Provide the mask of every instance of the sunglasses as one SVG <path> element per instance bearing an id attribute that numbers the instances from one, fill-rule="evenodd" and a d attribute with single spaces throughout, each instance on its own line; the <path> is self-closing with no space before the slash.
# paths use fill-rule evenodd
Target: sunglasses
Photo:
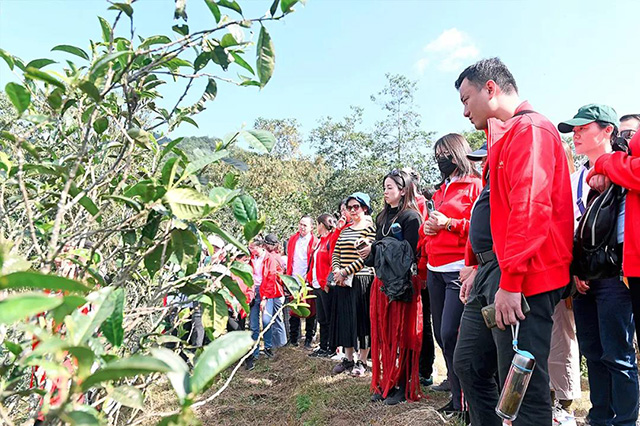
<path id="1" fill-rule="evenodd" d="M 637 130 L 629 129 L 628 130 L 624 130 L 619 132 L 619 136 L 623 138 L 628 141 L 635 135 L 636 131 Z"/>
<path id="2" fill-rule="evenodd" d="M 393 169 L 389 174 L 389 176 L 399 177 L 400 178 L 402 182 L 402 187 L 400 188 L 404 188 L 406 185 L 405 179 L 404 178 L 398 169 Z"/>
<path id="3" fill-rule="evenodd" d="M 356 211 L 362 207 L 360 204 L 356 204 L 354 205 L 350 205 L 346 206 L 346 209 L 349 211 Z"/>

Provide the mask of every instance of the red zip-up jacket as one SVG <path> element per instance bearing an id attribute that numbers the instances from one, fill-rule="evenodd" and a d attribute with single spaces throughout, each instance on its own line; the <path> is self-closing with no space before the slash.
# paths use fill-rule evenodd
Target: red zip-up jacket
<path id="1" fill-rule="evenodd" d="M 465 259 L 465 244 L 468 238 L 470 216 L 472 207 L 482 188 L 482 183 L 479 177 L 471 175 L 460 178 L 440 187 L 434 194 L 432 199 L 435 209 L 451 219 L 451 231 L 444 229 L 440 230 L 435 236 L 425 236 L 422 225 L 419 231 L 420 237 L 427 239 L 424 246 L 429 265 L 437 267 Z"/>
<path id="2" fill-rule="evenodd" d="M 316 269 L 316 274 L 319 285 L 324 290 L 327 284 L 327 277 L 331 271 L 332 255 L 332 242 L 335 247 L 334 235 L 337 232 L 334 230 L 325 236 L 320 238 L 315 246 L 311 257 L 309 270 L 306 279 L 311 286 L 313 282 L 313 270 Z M 313 254 L 317 251 L 317 255 L 314 263 L 314 258 Z"/>
<path id="3" fill-rule="evenodd" d="M 629 143 L 631 155 L 621 152 L 614 152 L 600 156 L 588 176 L 586 181 L 596 174 L 601 174 L 606 176 L 614 183 L 628 189 L 626 198 L 625 213 L 623 255 L 623 271 L 625 276 L 632 277 L 640 277 L 640 132 L 637 132 Z"/>
<path id="4" fill-rule="evenodd" d="M 290 237 L 287 246 L 287 266 L 286 275 L 292 275 L 293 269 L 293 260 L 295 248 L 297 241 L 300 236 L 299 232 Z M 307 251 L 307 265 L 309 265 L 313 248 L 318 240 L 312 233 L 308 246 Z"/>
<path id="5" fill-rule="evenodd" d="M 275 253 L 266 252 L 262 267 L 262 271 L 263 279 L 260 288 L 260 295 L 262 299 L 271 298 L 278 298 L 284 295 L 282 282 L 280 276 L 284 271 L 279 254 Z"/>
<path id="6" fill-rule="evenodd" d="M 510 292 L 522 292 L 526 297 L 564 287 L 570 282 L 569 267 L 572 259 L 573 227 L 573 210 L 569 169 L 559 134 L 555 126 L 541 114 L 534 112 L 516 115 L 532 109 L 528 102 L 523 102 L 516 110 L 514 117 L 504 122 L 494 118 L 489 119 L 487 133 L 490 177 L 491 230 L 494 243 L 494 248 L 501 270 L 500 288 Z"/>

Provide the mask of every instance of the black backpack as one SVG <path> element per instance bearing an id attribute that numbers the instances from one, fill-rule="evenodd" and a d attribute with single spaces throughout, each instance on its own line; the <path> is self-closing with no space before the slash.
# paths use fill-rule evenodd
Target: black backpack
<path id="1" fill-rule="evenodd" d="M 619 276 L 621 271 L 622 257 L 618 249 L 617 236 L 617 222 L 621 201 L 626 191 L 618 185 L 610 185 L 610 187 L 601 194 L 591 190 L 588 198 L 587 209 L 579 220 L 579 224 L 575 232 L 573 250 L 573 261 L 571 267 L 572 274 L 583 280 L 589 280 L 611 278 Z"/>

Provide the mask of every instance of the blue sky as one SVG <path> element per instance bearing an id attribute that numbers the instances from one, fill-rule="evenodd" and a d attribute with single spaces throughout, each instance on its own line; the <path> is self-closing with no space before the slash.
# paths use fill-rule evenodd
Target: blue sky
<path id="1" fill-rule="evenodd" d="M 581 105 L 594 102 L 609 104 L 621 114 L 640 111 L 640 58 L 638 54 L 638 23 L 640 1 L 422 1 L 310 0 L 282 22 L 267 24 L 276 48 L 276 70 L 271 82 L 262 90 L 219 84 L 218 97 L 196 118 L 200 129 L 184 124 L 173 134 L 221 136 L 244 125 L 250 126 L 257 117 L 298 119 L 305 134 L 324 116 L 343 117 L 351 104 L 365 107 L 366 128 L 379 118 L 379 108 L 368 99 L 384 85 L 386 72 L 401 73 L 419 81 L 417 101 L 425 129 L 441 134 L 470 129 L 452 82 L 465 66 L 483 57 L 499 56 L 511 69 L 519 85 L 521 96 L 555 122 L 570 118 Z M 56 44 L 73 44 L 88 50 L 88 39 L 100 39 L 99 14 L 113 22 L 115 12 L 106 10 L 109 4 L 101 0 L 0 0 L 0 47 L 26 60 L 45 57 L 61 60 L 68 57 L 63 52 L 48 52 Z M 173 0 L 140 0 L 133 5 L 136 33 L 144 37 L 156 34 L 172 35 Z M 188 0 L 189 26 L 201 29 L 215 24 L 203 0 Z M 272 0 L 245 0 L 242 4 L 247 17 L 263 15 Z M 5 63 L 0 60 L 0 86 L 14 78 Z M 172 102 L 177 90 L 164 91 Z M 228 77 L 236 77 L 238 67 L 232 67 Z M 194 102 L 202 91 L 197 90 L 193 97 Z"/>

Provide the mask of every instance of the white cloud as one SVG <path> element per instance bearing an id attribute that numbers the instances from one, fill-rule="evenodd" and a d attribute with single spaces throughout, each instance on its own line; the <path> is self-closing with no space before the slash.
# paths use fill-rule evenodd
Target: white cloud
<path id="1" fill-rule="evenodd" d="M 423 74 L 430 64 L 436 63 L 439 70 L 446 72 L 458 71 L 473 60 L 478 58 L 480 52 L 469 35 L 455 28 L 451 28 L 444 31 L 435 39 L 428 43 L 423 50 L 425 54 L 414 64 L 419 74 Z"/>

